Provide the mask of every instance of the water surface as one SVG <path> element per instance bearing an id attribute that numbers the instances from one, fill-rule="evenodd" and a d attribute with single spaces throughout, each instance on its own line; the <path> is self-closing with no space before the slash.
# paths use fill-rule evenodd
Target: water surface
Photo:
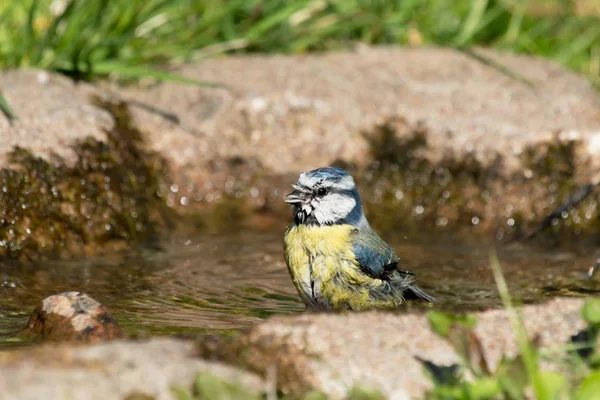
<path id="1" fill-rule="evenodd" d="M 4 296 L 0 309 L 0 335 L 8 338 L 25 325 L 32 310 L 45 297 L 65 291 L 83 291 L 109 307 L 127 334 L 139 336 L 172 333 L 216 332 L 225 333 L 248 327 L 269 316 L 302 313 L 304 309 L 290 280 L 282 256 L 282 232 L 270 233 L 243 232 L 231 235 L 182 235 L 171 238 L 162 250 L 127 258 L 63 262 L 43 262 L 33 265 L 0 264 L 0 295 Z M 446 236 L 406 236 L 400 234 L 392 238 L 386 237 L 402 259 L 402 268 L 415 271 L 419 285 L 440 300 L 434 307 L 453 311 L 469 311 L 501 306 L 489 262 L 490 250 L 499 244 Z M 538 302 L 555 295 L 582 295 L 600 288 L 586 277 L 587 270 L 596 261 L 596 255 L 584 252 L 536 250 L 530 247 L 520 245 L 497 250 L 513 297 L 529 302 Z M 398 312 L 414 311 L 428 307 L 417 303 L 409 303 Z M 15 346 L 14 342 L 5 340 L 0 346 Z"/>

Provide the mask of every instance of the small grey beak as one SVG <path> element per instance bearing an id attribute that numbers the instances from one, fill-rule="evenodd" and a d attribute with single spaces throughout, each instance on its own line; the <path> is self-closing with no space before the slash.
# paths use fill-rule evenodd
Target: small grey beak
<path id="1" fill-rule="evenodd" d="M 302 203 L 304 200 L 303 193 L 295 190 L 294 191 L 288 194 L 284 197 L 284 201 L 287 203 L 292 205 Z"/>
<path id="2" fill-rule="evenodd" d="M 295 190 L 285 196 L 284 199 L 285 202 L 291 205 L 303 203 L 307 198 L 307 194 L 310 193 L 309 191 L 300 186 L 296 185 L 292 185 L 293 189 Z"/>

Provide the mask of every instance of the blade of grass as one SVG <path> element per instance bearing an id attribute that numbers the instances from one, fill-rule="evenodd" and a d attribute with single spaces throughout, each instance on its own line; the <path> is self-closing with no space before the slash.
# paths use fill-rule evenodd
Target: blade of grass
<path id="1" fill-rule="evenodd" d="M 304 7 L 305 3 L 293 2 L 292 4 L 280 10 L 274 14 L 266 18 L 258 23 L 254 25 L 250 28 L 245 36 L 246 39 L 250 41 L 256 40 L 260 38 L 260 36 L 278 24 L 286 20 Z"/>
<path id="2" fill-rule="evenodd" d="M 513 5 L 516 9 L 516 11 L 512 13 L 510 22 L 503 41 L 507 43 L 512 43 L 517 40 L 521 31 L 521 27 L 524 19 L 526 10 L 530 0 L 524 0 Z"/>
<path id="3" fill-rule="evenodd" d="M 536 398 L 542 400 L 558 398 L 555 396 L 563 390 L 565 382 L 564 377 L 556 373 L 546 372 L 539 371 L 539 362 L 537 353 L 530 342 L 528 336 L 522 317 L 515 307 L 509 293 L 508 287 L 505 280 L 495 251 L 492 251 L 490 255 L 490 262 L 498 290 L 504 306 L 508 315 L 511 326 L 516 338 L 517 344 L 525 366 L 526 371 L 533 388 Z"/>
<path id="4" fill-rule="evenodd" d="M 472 49 L 464 48 L 456 48 L 456 50 L 496 70 L 506 76 L 510 78 L 518 81 L 535 90 L 535 84 L 530 80 L 521 75 L 514 71 L 479 53 Z"/>
<path id="5" fill-rule="evenodd" d="M 52 21 L 37 49 L 33 54 L 31 61 L 34 66 L 41 62 L 45 52 L 50 48 L 50 44 L 52 40 L 56 37 L 58 28 L 60 24 L 71 16 L 75 7 L 75 0 L 71 0 L 67 5 L 62 11 L 59 15 L 52 19 Z"/>
<path id="6" fill-rule="evenodd" d="M 455 43 L 457 46 L 461 46 L 468 42 L 473 37 L 479 26 L 486 10 L 488 4 L 488 0 L 473 0 L 470 10 L 469 14 L 465 22 L 461 31 L 455 39 Z"/>
<path id="7" fill-rule="evenodd" d="M 8 120 L 10 122 L 15 121 L 16 117 L 11 110 L 6 100 L 1 91 L 0 92 L 0 110 L 3 114 Z"/>
<path id="8" fill-rule="evenodd" d="M 596 26 L 589 29 L 583 34 L 576 39 L 567 47 L 560 52 L 556 57 L 558 61 L 562 63 L 566 63 L 578 53 L 584 51 L 592 45 L 599 42 L 600 34 L 600 26 Z"/>
<path id="9" fill-rule="evenodd" d="M 31 60 L 27 60 L 27 54 L 30 54 L 31 50 L 33 49 L 36 38 L 35 24 L 35 20 L 39 7 L 39 0 L 32 0 L 32 3 L 29 7 L 27 18 L 26 22 L 23 28 L 23 37 L 21 57 L 20 56 L 19 64 L 23 64 L 24 59 L 27 66 Z"/>
<path id="10" fill-rule="evenodd" d="M 528 336 L 525 330 L 523 321 L 515 308 L 512 300 L 498 260 L 496 252 L 492 251 L 490 255 L 490 262 L 496 284 L 503 304 L 506 310 L 512 329 L 515 334 L 519 350 L 524 362 L 527 372 L 531 382 L 535 381 L 538 371 L 538 363 L 537 358 L 529 342 Z"/>

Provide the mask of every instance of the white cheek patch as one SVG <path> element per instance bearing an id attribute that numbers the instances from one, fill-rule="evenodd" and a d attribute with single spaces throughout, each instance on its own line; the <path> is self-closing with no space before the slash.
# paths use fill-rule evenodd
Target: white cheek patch
<path id="1" fill-rule="evenodd" d="M 329 223 L 334 223 L 348 216 L 357 204 L 355 199 L 337 194 L 333 194 L 328 196 L 325 201 L 321 201 L 319 206 L 315 207 L 314 214 L 315 218 L 322 224 Z"/>

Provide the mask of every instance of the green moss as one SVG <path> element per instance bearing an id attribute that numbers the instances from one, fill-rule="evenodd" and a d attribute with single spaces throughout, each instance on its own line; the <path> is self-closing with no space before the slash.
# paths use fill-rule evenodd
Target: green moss
<path id="1" fill-rule="evenodd" d="M 175 388 L 173 391 L 177 400 L 213 400 L 228 399 L 233 400 L 237 399 L 242 400 L 259 400 L 263 397 L 258 395 L 256 390 L 252 390 L 239 383 L 226 381 L 210 373 L 202 372 L 197 375 L 191 389 L 183 388 Z"/>
<path id="2" fill-rule="evenodd" d="M 459 159 L 447 155 L 435 163 L 431 162 L 426 153 L 428 149 L 427 132 L 419 127 L 412 128 L 408 134 L 399 135 L 394 126 L 393 121 L 389 121 L 364 134 L 370 145 L 370 163 L 364 167 L 354 168 L 349 164 L 341 162 L 334 163 L 351 171 L 357 182 L 371 222 L 382 230 L 412 229 L 456 227 L 472 225 L 473 217 L 482 218 L 483 212 L 487 199 L 484 193 L 486 189 L 487 179 L 493 172 L 493 167 L 484 167 L 472 155 Z"/>
<path id="3" fill-rule="evenodd" d="M 74 163 L 68 163 L 53 154 L 49 160 L 35 156 L 25 149 L 15 148 L 9 155 L 10 165 L 0 171 L 0 256 L 24 260 L 52 256 L 68 256 L 100 253 L 124 248 L 133 243 L 150 243 L 156 240 L 161 229 L 170 225 L 171 213 L 160 196 L 168 186 L 166 161 L 157 154 L 144 149 L 140 133 L 130 125 L 126 108 L 122 105 L 103 104 L 115 116 L 116 126 L 108 133 L 105 143 L 89 137 L 70 146 L 77 157 Z"/>
<path id="4" fill-rule="evenodd" d="M 237 399 L 260 400 L 266 399 L 272 397 L 253 389 L 249 388 L 238 382 L 230 382 L 216 376 L 208 372 L 202 372 L 197 374 L 196 378 L 190 388 L 185 388 L 179 387 L 173 388 L 173 392 L 177 400 L 213 400 L 228 399 L 233 400 Z M 347 400 L 382 400 L 386 398 L 375 390 L 367 390 L 359 388 L 352 388 L 347 395 Z M 321 392 L 312 390 L 305 393 L 282 395 L 278 393 L 277 398 L 284 400 L 327 400 L 329 397 Z"/>

